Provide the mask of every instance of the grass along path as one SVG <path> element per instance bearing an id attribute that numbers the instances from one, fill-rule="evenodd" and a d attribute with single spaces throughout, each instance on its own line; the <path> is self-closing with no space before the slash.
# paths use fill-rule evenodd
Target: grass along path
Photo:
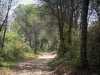
<path id="1" fill-rule="evenodd" d="M 52 72 L 52 71 L 48 65 L 47 66 L 48 62 L 49 62 L 57 55 L 50 53 L 46 52 L 42 54 L 43 55 L 39 57 L 39 58 L 27 60 L 22 62 L 20 62 L 11 68 L 11 70 L 4 71 L 6 70 L 2 71 L 1 69 L 0 74 L 1 75 L 53 75 L 51 74 Z"/>

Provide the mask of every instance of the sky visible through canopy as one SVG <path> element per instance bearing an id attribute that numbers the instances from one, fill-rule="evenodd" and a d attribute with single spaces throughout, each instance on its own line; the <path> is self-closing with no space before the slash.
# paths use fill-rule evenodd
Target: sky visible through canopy
<path id="1" fill-rule="evenodd" d="M 30 4 L 38 4 L 38 0 L 20 0 L 18 4 L 23 4 L 25 5 Z M 93 15 L 92 13 L 89 19 L 89 24 L 91 24 L 91 21 L 96 21 L 97 20 L 97 16 L 95 11 L 93 11 Z"/>
<path id="2" fill-rule="evenodd" d="M 20 4 L 28 5 L 29 4 L 38 4 L 38 0 L 18 0 L 17 4 L 11 8 L 11 10 L 9 14 L 11 18 L 11 14 L 12 15 L 14 9 L 16 9 L 16 7 Z"/>
<path id="3" fill-rule="evenodd" d="M 37 0 L 20 0 L 19 3 L 20 4 L 25 4 L 23 5 L 32 4 L 36 4 L 37 2 Z"/>
<path id="4" fill-rule="evenodd" d="M 38 0 L 19 0 L 17 6 L 15 6 L 15 8 L 20 4 L 25 4 L 23 5 L 32 4 L 39 4 Z M 96 21 L 97 20 L 97 16 L 95 11 L 94 10 L 89 19 L 89 24 L 91 24 L 91 21 Z M 12 12 L 11 11 L 11 13 L 12 13 Z"/>

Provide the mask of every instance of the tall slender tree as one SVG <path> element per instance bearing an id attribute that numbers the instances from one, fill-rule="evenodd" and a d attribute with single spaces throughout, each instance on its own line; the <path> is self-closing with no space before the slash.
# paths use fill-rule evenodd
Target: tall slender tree
<path id="1" fill-rule="evenodd" d="M 88 12 L 89 0 L 84 0 L 82 11 L 81 22 L 82 29 L 81 30 L 81 63 L 83 67 L 86 67 L 88 62 L 87 59 L 87 27 L 88 25 L 87 20 Z"/>
<path id="2" fill-rule="evenodd" d="M 71 0 L 70 3 L 70 12 L 69 21 L 68 25 L 69 23 L 68 34 L 68 43 L 71 44 L 72 42 L 71 38 L 71 34 L 73 22 L 74 9 L 74 0 Z"/>

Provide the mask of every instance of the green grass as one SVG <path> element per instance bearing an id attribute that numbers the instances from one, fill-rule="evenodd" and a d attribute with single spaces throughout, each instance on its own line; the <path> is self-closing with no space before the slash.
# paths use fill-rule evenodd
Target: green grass
<path id="1" fill-rule="evenodd" d="M 7 61 L 2 61 L 4 62 L 0 62 L 0 65 L 1 69 L 9 69 L 9 67 L 15 65 L 16 63 L 17 62 Z"/>
<path id="2" fill-rule="evenodd" d="M 19 58 L 17 61 L 4 61 L 0 62 L 0 68 L 3 69 L 8 69 L 12 66 L 17 64 L 16 63 L 20 62 L 24 60 L 32 58 L 33 59 L 39 57 L 40 53 L 36 54 L 33 52 L 27 52 L 29 53 L 24 53 L 24 58 L 20 60 Z"/>

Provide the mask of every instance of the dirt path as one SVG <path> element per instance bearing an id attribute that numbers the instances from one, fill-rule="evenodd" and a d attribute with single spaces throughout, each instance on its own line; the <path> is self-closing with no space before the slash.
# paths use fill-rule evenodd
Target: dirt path
<path id="1" fill-rule="evenodd" d="M 36 59 L 33 59 L 18 63 L 19 64 L 15 64 L 17 65 L 13 67 L 12 70 L 8 71 L 10 72 L 6 71 L 8 72 L 0 72 L 0 75 L 53 75 L 51 74 L 52 72 L 52 71 L 48 65 L 46 64 L 49 62 L 56 56 L 51 54 L 53 53 L 43 53 L 43 55 Z"/>

